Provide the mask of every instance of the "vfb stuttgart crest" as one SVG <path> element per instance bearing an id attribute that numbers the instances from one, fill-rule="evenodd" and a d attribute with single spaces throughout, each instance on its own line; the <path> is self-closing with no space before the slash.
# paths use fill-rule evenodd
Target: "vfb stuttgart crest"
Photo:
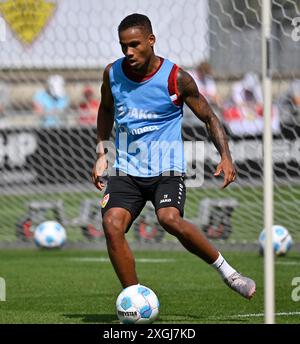
<path id="1" fill-rule="evenodd" d="M 102 201 L 102 205 L 101 203 L 102 209 L 103 207 L 104 209 L 107 204 L 109 200 L 109 194 L 108 194 L 106 195 L 105 195 Z"/>

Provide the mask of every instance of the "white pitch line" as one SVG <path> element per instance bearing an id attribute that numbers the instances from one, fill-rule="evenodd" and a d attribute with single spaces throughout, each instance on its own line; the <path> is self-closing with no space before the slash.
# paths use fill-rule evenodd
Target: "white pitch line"
<path id="1" fill-rule="evenodd" d="M 137 258 L 135 259 L 137 262 L 146 263 L 163 263 L 176 262 L 176 259 L 160 258 Z"/>
<path id="2" fill-rule="evenodd" d="M 68 260 L 72 261 L 81 262 L 110 262 L 110 259 L 108 258 L 100 257 L 102 258 L 92 257 L 77 257 L 75 258 L 69 258 Z"/>
<path id="3" fill-rule="evenodd" d="M 280 265 L 300 265 L 300 262 L 296 261 L 278 261 L 276 262 L 275 263 L 275 264 Z"/>
<path id="4" fill-rule="evenodd" d="M 229 316 L 231 317 L 238 317 L 242 318 L 251 317 L 263 317 L 264 315 L 264 313 L 254 313 L 250 314 L 239 314 Z M 276 315 L 274 316 L 287 316 L 296 315 L 300 315 L 300 312 L 279 312 L 274 314 Z"/>
<path id="5" fill-rule="evenodd" d="M 141 263 L 172 263 L 176 261 L 175 259 L 154 258 L 153 258 L 136 258 L 135 261 Z M 110 262 L 110 259 L 105 257 L 99 257 L 101 258 L 93 257 L 77 257 L 75 258 L 70 258 L 68 259 L 72 261 L 83 262 Z"/>

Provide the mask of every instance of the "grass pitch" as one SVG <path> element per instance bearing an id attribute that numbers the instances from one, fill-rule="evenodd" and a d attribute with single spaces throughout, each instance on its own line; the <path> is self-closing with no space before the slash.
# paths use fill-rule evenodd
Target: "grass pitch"
<path id="1" fill-rule="evenodd" d="M 232 233 L 229 240 L 237 242 L 256 242 L 260 233 L 263 228 L 263 191 L 261 187 L 230 187 L 224 190 L 216 189 L 188 189 L 185 207 L 185 217 L 193 222 L 198 213 L 199 203 L 204 197 L 215 198 L 234 198 L 238 205 L 233 213 L 232 220 Z M 80 202 L 85 199 L 94 199 L 97 205 L 102 198 L 102 194 L 96 191 L 94 192 L 72 192 L 48 193 L 25 195 L 0 195 L 0 241 L 11 242 L 17 241 L 15 233 L 16 223 L 26 214 L 27 210 L 26 204 L 32 201 L 59 200 L 63 201 L 65 214 L 67 219 L 73 219 L 79 217 Z M 294 242 L 300 242 L 300 233 L 299 229 L 300 217 L 299 207 L 300 203 L 300 186 L 281 186 L 274 189 L 274 223 L 285 226 L 290 232 L 293 238 Z M 68 234 L 68 242 L 86 241 L 82 235 L 79 226 L 72 226 L 70 225 L 66 227 Z M 168 240 L 173 240 L 173 237 L 167 235 Z M 132 229 L 129 234 L 132 236 Z"/>
<path id="2" fill-rule="evenodd" d="M 107 324 L 118 323 L 115 311 L 115 301 L 121 289 L 106 252 L 62 250 L 47 251 L 35 250 L 3 250 L 0 254 L 0 276 L 6 280 L 6 302 L 0 302 L 0 323 L 74 323 L 79 324 L 96 323 Z M 232 265 L 245 274 L 255 279 L 257 283 L 257 293 L 251 301 L 244 299 L 227 287 L 221 280 L 218 274 L 204 262 L 187 252 L 158 252 L 134 252 L 137 259 L 137 269 L 141 284 L 148 286 L 157 293 L 161 304 L 160 315 L 156 323 L 172 324 L 177 323 L 236 323 L 240 324 L 263 323 L 263 258 L 256 253 L 233 253 L 223 254 Z M 292 279 L 299 274 L 300 256 L 292 252 L 286 257 L 276 259 L 276 323 L 300 323 L 299 302 L 292 301 Z"/>

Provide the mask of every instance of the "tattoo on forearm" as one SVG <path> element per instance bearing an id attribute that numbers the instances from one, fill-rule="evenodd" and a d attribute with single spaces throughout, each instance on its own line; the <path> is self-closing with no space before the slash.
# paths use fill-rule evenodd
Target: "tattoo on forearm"
<path id="1" fill-rule="evenodd" d="M 184 101 L 201 121 L 205 122 L 208 132 L 213 142 L 222 158 L 226 157 L 231 158 L 226 135 L 225 131 L 222 125 L 217 117 L 213 112 L 211 108 L 207 102 L 204 96 L 199 93 L 197 86 L 195 82 L 191 76 L 186 72 L 182 70 L 179 70 L 177 81 L 178 88 L 181 95 Z"/>
<path id="2" fill-rule="evenodd" d="M 213 114 L 212 116 L 209 116 L 209 120 L 206 122 L 206 126 L 210 136 L 219 153 L 221 157 L 225 157 L 225 156 L 230 158 L 230 153 L 228 145 L 228 143 L 225 131 L 218 118 Z"/>

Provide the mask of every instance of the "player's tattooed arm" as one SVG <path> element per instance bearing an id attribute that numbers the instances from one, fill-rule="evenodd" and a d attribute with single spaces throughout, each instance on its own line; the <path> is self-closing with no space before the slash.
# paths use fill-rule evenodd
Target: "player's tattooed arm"
<path id="1" fill-rule="evenodd" d="M 105 181 L 106 171 L 108 166 L 105 149 L 105 142 L 103 141 L 108 141 L 112 130 L 114 119 L 114 103 L 112 94 L 110 86 L 109 76 L 109 72 L 111 65 L 108 65 L 105 69 L 103 75 L 103 82 L 101 88 L 101 101 L 98 112 L 97 123 L 97 145 L 96 149 L 97 155 L 97 159 L 92 172 L 92 180 L 95 185 L 101 192 L 105 186 Z"/>
<path id="2" fill-rule="evenodd" d="M 110 85 L 109 76 L 109 71 L 111 67 L 110 63 L 105 69 L 103 75 L 103 82 L 101 88 L 101 101 L 98 112 L 97 121 L 97 151 L 98 155 L 104 154 L 104 150 L 102 142 L 109 139 L 112 130 L 114 119 L 114 103 Z"/>
<path id="3" fill-rule="evenodd" d="M 215 175 L 216 176 L 220 175 L 223 170 L 224 173 L 224 181 L 223 188 L 235 180 L 236 174 L 232 161 L 227 138 L 225 131 L 219 119 L 214 113 L 204 97 L 199 93 L 198 88 L 193 78 L 186 72 L 181 69 L 180 68 L 177 77 L 177 85 L 179 93 L 183 100 L 200 120 L 204 122 L 211 138 L 221 157 L 221 161 L 217 168 Z"/>

